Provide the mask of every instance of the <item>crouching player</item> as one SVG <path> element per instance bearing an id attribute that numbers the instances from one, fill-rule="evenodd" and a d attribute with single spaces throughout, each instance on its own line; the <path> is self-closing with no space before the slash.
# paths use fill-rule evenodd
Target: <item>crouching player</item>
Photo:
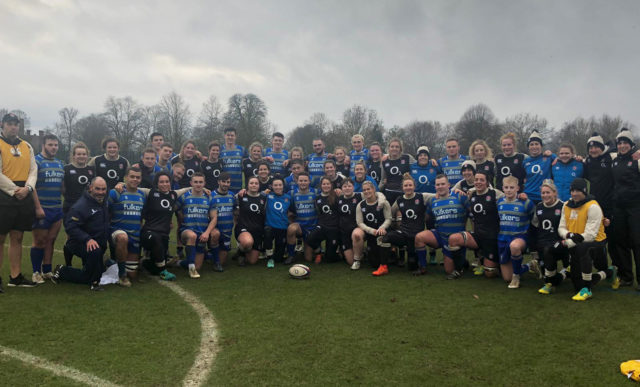
<path id="1" fill-rule="evenodd" d="M 382 238 L 387 234 L 387 230 L 391 223 L 391 209 L 389 204 L 386 200 L 382 202 L 376 194 L 375 185 L 371 182 L 365 181 L 362 187 L 363 191 L 362 195 L 364 200 L 359 203 L 356 208 L 356 221 L 359 228 L 366 234 L 365 238 L 370 252 L 369 259 L 370 263 L 379 263 L 378 269 L 372 273 L 375 276 L 380 276 L 388 274 L 388 261 L 390 254 L 390 243 L 383 242 Z"/>
<path id="2" fill-rule="evenodd" d="M 121 193 L 115 188 L 110 190 L 108 202 L 111 219 L 111 242 L 117 259 L 119 272 L 119 285 L 126 287 L 131 287 L 130 278 L 135 278 L 137 274 L 140 251 L 140 234 L 142 218 L 142 211 L 146 201 L 146 195 L 138 187 L 141 181 L 141 170 L 137 167 L 129 167 L 125 174 L 125 190 Z"/>
<path id="3" fill-rule="evenodd" d="M 450 185 L 447 176 L 440 174 L 435 179 L 436 195 L 427 201 L 427 214 L 434 219 L 435 229 L 423 231 L 415 236 L 415 246 L 420 270 L 426 267 L 426 246 L 443 249 L 444 265 L 447 278 L 452 280 L 460 278 L 466 262 L 465 249 L 458 246 L 449 247 L 449 237 L 453 234 L 464 231 L 466 220 L 466 206 L 467 197 L 459 193 L 449 193 Z"/>
<path id="4" fill-rule="evenodd" d="M 234 223 L 234 216 L 233 212 L 236 204 L 234 193 L 229 191 L 231 180 L 231 175 L 225 171 L 219 174 L 218 183 L 218 188 L 212 192 L 211 207 L 211 220 L 215 228 L 212 229 L 210 240 L 210 251 L 214 264 L 214 271 L 223 272 L 223 265 L 226 264 L 228 253 L 231 248 L 231 239 Z"/>
<path id="5" fill-rule="evenodd" d="M 290 264 L 294 262 L 296 250 L 296 238 L 301 237 L 305 240 L 310 232 L 313 230 L 317 223 L 317 214 L 315 206 L 316 192 L 309 189 L 310 181 L 310 175 L 306 172 L 301 172 L 297 177 L 298 191 L 292 191 L 292 204 L 289 211 L 295 215 L 295 221 L 288 226 L 287 233 L 287 243 L 288 257 L 284 264 Z M 312 260 L 313 249 L 305 242 L 304 251 L 305 260 L 309 262 Z"/>
<path id="6" fill-rule="evenodd" d="M 272 187 L 273 191 L 267 194 L 267 199 L 266 218 L 264 234 L 264 247 L 266 251 L 267 263 L 267 268 L 273 268 L 276 260 L 280 264 L 283 260 L 286 244 L 286 240 L 287 228 L 289 224 L 288 219 L 288 211 L 291 204 L 291 196 L 284 192 L 284 179 L 278 175 L 272 180 Z"/>
<path id="7" fill-rule="evenodd" d="M 529 199 L 522 200 L 517 197 L 519 188 L 518 179 L 512 176 L 508 176 L 503 179 L 503 188 L 505 196 L 498 200 L 498 211 L 500 222 L 500 230 L 498 236 L 498 246 L 500 257 L 500 264 L 502 276 L 505 281 L 510 282 L 508 288 L 515 289 L 520 287 L 520 279 L 522 275 L 530 270 L 539 271 L 536 261 L 532 261 L 529 265 L 522 265 L 523 255 L 527 247 L 527 234 L 535 206 Z"/>
<path id="8" fill-rule="evenodd" d="M 475 275 L 484 275 L 489 278 L 495 277 L 498 273 L 498 263 L 499 259 L 498 246 L 498 233 L 500 226 L 497 201 L 505 195 L 500 191 L 489 187 L 488 176 L 487 172 L 483 171 L 479 171 L 475 174 L 474 181 L 474 189 L 470 190 L 469 198 L 467 205 L 473 225 L 473 232 L 463 231 L 459 233 L 452 234 L 449 238 L 449 244 L 451 248 L 455 248 L 466 247 L 477 251 L 479 260 L 481 265 L 474 272 Z"/>
<path id="9" fill-rule="evenodd" d="M 317 197 L 315 203 L 317 215 L 317 224 L 310 233 L 307 239 L 308 245 L 314 250 L 319 249 L 323 241 L 325 241 L 326 254 L 325 255 L 325 261 L 334 262 L 338 260 L 338 256 L 337 251 L 341 241 L 339 225 L 339 206 L 337 202 L 337 196 L 334 190 L 333 182 L 330 177 L 324 176 L 319 179 L 320 194 Z M 322 255 L 318 254 L 315 261 L 316 265 L 322 261 Z"/>
<path id="10" fill-rule="evenodd" d="M 569 259 L 568 249 L 564 246 L 558 232 L 562 211 L 564 203 L 558 199 L 557 189 L 553 180 L 545 179 L 541 186 L 541 194 L 542 202 L 537 204 L 535 213 L 532 221 L 532 225 L 537 228 L 537 238 L 536 249 L 544 267 L 544 286 L 537 291 L 541 294 L 549 294 L 553 291 L 555 286 L 559 285 L 566 277 L 566 269 L 569 264 Z M 563 270 L 558 273 L 557 264 L 560 259 L 563 263 Z"/>
<path id="11" fill-rule="evenodd" d="M 186 259 L 179 262 L 179 265 L 189 271 L 189 276 L 194 279 L 200 278 L 198 271 L 201 267 L 204 259 L 204 250 L 214 225 L 210 218 L 213 214 L 211 209 L 211 199 L 209 195 L 204 192 L 205 178 L 201 172 L 195 172 L 191 177 L 191 184 L 192 190 L 179 197 L 177 201 L 178 217 L 181 221 L 181 226 L 179 232 L 186 251 Z"/>
<path id="12" fill-rule="evenodd" d="M 576 301 L 586 301 L 592 297 L 592 288 L 598 281 L 608 278 L 615 282 L 617 278 L 615 266 L 607 268 L 606 235 L 604 231 L 603 212 L 593 196 L 588 194 L 586 180 L 577 177 L 571 184 L 570 189 L 571 199 L 564 205 L 558 231 L 568 249 L 571 257 L 572 278 L 577 294 L 571 298 Z M 592 274 L 593 266 L 599 272 Z"/>
<path id="13" fill-rule="evenodd" d="M 238 242 L 238 250 L 240 254 L 238 261 L 239 266 L 244 266 L 245 260 L 252 265 L 257 263 L 264 233 L 266 210 L 266 199 L 265 195 L 259 192 L 260 182 L 258 177 L 252 176 L 247 181 L 247 188 L 246 193 L 241 197 L 236 196 L 236 205 L 234 211 L 237 216 L 237 223 L 234 231 L 235 237 Z"/>
<path id="14" fill-rule="evenodd" d="M 383 242 L 389 243 L 395 246 L 407 248 L 407 255 L 410 268 L 417 266 L 417 261 L 415 249 L 415 238 L 417 234 L 424 230 L 426 209 L 426 202 L 435 195 L 428 193 L 415 193 L 416 183 L 409 173 L 405 173 L 402 183 L 403 195 L 397 198 L 396 202 L 391 206 L 391 213 L 396 215 L 399 211 L 402 214 L 399 229 L 389 231 L 383 238 Z M 426 274 L 426 263 L 413 271 L 413 275 L 422 275 Z"/>

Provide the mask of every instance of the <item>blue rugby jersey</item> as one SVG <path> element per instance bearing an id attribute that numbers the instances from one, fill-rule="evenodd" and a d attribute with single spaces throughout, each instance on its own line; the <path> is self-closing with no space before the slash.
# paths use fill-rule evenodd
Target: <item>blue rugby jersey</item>
<path id="1" fill-rule="evenodd" d="M 242 189 L 242 159 L 248 157 L 246 150 L 241 146 L 236 144 L 234 148 L 228 149 L 223 143 L 220 153 L 220 159 L 222 160 L 224 167 L 224 171 L 230 174 L 231 180 L 230 191 L 237 192 Z"/>
<path id="2" fill-rule="evenodd" d="M 350 176 L 355 176 L 354 169 L 355 165 L 361 160 L 363 160 L 366 166 L 368 163 L 369 156 L 369 152 L 368 148 L 364 148 L 360 151 L 351 150 L 349 154 L 350 160 Z"/>
<path id="3" fill-rule="evenodd" d="M 326 152 L 319 156 L 315 152 L 307 156 L 306 159 L 308 163 L 307 168 L 310 175 L 310 180 L 313 182 L 320 178 L 324 175 L 324 163 L 327 159 L 327 154 Z"/>
<path id="4" fill-rule="evenodd" d="M 461 195 L 454 193 L 449 196 L 444 198 L 440 198 L 432 197 L 427 200 L 427 213 L 434 219 L 436 230 L 443 235 L 447 236 L 457 232 L 464 231 L 467 217 L 466 204 L 467 199 L 466 195 Z"/>
<path id="5" fill-rule="evenodd" d="M 209 212 L 211 205 L 211 199 L 209 195 L 203 193 L 201 196 L 196 196 L 190 190 L 178 198 L 177 202 L 177 209 L 181 211 L 183 215 L 183 220 L 181 230 L 190 230 L 198 234 L 202 233 L 207 229 L 209 222 Z"/>
<path id="6" fill-rule="evenodd" d="M 561 201 L 565 202 L 570 199 L 570 187 L 571 183 L 574 179 L 583 177 L 584 166 L 583 163 L 572 158 L 568 163 L 564 163 L 559 160 L 552 168 L 552 176 L 558 191 L 558 196 Z"/>
<path id="7" fill-rule="evenodd" d="M 431 160 L 424 166 L 420 166 L 417 162 L 412 164 L 410 172 L 411 176 L 415 181 L 416 186 L 415 188 L 415 192 L 422 193 L 435 193 L 435 177 L 443 172 L 440 166 L 435 167 L 431 164 Z"/>
<path id="8" fill-rule="evenodd" d="M 134 192 L 123 191 L 122 193 L 118 193 L 114 188 L 109 193 L 108 205 L 111 216 L 110 231 L 112 233 L 117 230 L 122 230 L 126 232 L 129 237 L 134 243 L 135 246 L 139 246 L 141 225 L 142 221 L 142 211 L 146 202 L 146 195 L 139 189 Z"/>
<path id="9" fill-rule="evenodd" d="M 34 157 L 38 166 L 38 170 L 36 188 L 37 193 L 41 206 L 46 209 L 62 208 L 62 188 L 64 177 L 64 166 L 62 162 L 56 158 L 47 159 L 40 153 Z"/>
<path id="10" fill-rule="evenodd" d="M 293 175 L 292 173 L 284 179 L 284 192 L 288 192 L 295 189 L 297 190 L 297 184 Z"/>
<path id="11" fill-rule="evenodd" d="M 452 187 L 459 181 L 462 180 L 461 167 L 463 162 L 469 158 L 467 156 L 461 155 L 455 160 L 449 159 L 448 155 L 438 160 L 443 173 L 446 175 Z"/>
<path id="12" fill-rule="evenodd" d="M 274 161 L 270 165 L 271 172 L 274 176 L 279 173 L 282 177 L 286 174 L 286 170 L 283 166 L 284 161 L 289 158 L 289 152 L 284 149 L 280 152 L 275 152 L 272 147 L 268 147 L 263 151 L 263 156 L 268 157 L 272 157 Z"/>
<path id="13" fill-rule="evenodd" d="M 365 175 L 365 180 L 361 182 L 356 181 L 355 177 L 353 178 L 354 188 L 354 192 L 362 192 L 362 185 L 365 181 L 369 181 L 372 182 L 377 192 L 378 191 L 379 191 L 378 185 L 376 181 L 370 176 L 369 175 Z"/>
<path id="14" fill-rule="evenodd" d="M 217 222 L 216 227 L 220 232 L 222 234 L 230 236 L 234 225 L 234 217 L 233 213 L 236 202 L 234 194 L 229 191 L 225 194 L 222 194 L 216 191 L 213 191 L 210 207 L 210 210 L 216 211 L 217 215 Z"/>
<path id="15" fill-rule="evenodd" d="M 282 195 L 278 195 L 272 192 L 267 195 L 266 216 L 266 225 L 276 229 L 285 229 L 289 226 L 288 213 L 291 203 L 291 197 L 287 192 Z"/>
<path id="16" fill-rule="evenodd" d="M 530 200 L 537 202 L 541 201 L 540 187 L 541 187 L 543 180 L 551 178 L 551 170 L 553 159 L 554 161 L 557 155 L 553 154 L 549 157 L 542 155 L 535 157 L 526 156 L 523 164 L 526 174 L 524 186 L 524 191 Z"/>
<path id="17" fill-rule="evenodd" d="M 507 201 L 505 196 L 497 200 L 499 219 L 500 217 L 500 231 L 498 235 L 498 240 L 505 241 L 510 241 L 516 236 L 526 234 L 533 215 L 535 210 L 535 206 L 532 201 L 528 199 L 524 200 L 516 199 L 512 201 Z"/>
<path id="18" fill-rule="evenodd" d="M 296 213 L 296 222 L 299 223 L 302 228 L 307 230 L 313 227 L 317 224 L 317 214 L 315 206 L 315 201 L 318 195 L 313 191 L 306 193 L 301 193 L 298 191 L 292 191 L 291 195 L 293 204 L 290 208 L 291 212 Z"/>

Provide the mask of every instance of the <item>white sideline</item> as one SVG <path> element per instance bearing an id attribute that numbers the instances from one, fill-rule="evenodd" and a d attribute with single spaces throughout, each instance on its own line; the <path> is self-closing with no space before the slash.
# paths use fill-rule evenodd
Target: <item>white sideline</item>
<path id="1" fill-rule="evenodd" d="M 213 316 L 206 306 L 195 296 L 176 284 L 169 282 L 158 280 L 159 283 L 167 287 L 179 295 L 195 310 L 199 317 L 201 324 L 201 337 L 199 350 L 196 355 L 194 363 L 185 377 L 183 382 L 183 386 L 199 386 L 205 383 L 210 373 L 218 350 L 217 336 L 217 325 Z"/>
<path id="2" fill-rule="evenodd" d="M 93 375 L 85 373 L 76 369 L 54 363 L 42 358 L 23 352 L 0 345 L 0 355 L 6 356 L 23 362 L 35 367 L 44 369 L 52 372 L 53 374 L 71 379 L 78 382 L 92 386 L 111 386 L 116 387 L 118 385 L 105 380 Z"/>

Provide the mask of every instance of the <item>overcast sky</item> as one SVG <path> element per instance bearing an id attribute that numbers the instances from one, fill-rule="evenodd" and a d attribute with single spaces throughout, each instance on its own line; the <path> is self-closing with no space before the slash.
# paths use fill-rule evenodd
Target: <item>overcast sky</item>
<path id="1" fill-rule="evenodd" d="M 162 95 L 174 90 L 185 98 L 196 115 L 209 95 L 216 95 L 223 105 L 233 93 L 254 93 L 264 100 L 269 110 L 269 118 L 281 131 L 288 131 L 307 120 L 314 112 L 323 112 L 337 122 L 346 108 L 358 103 L 378 111 L 386 126 L 404 125 L 415 119 L 455 122 L 469 105 L 485 102 L 500 119 L 521 112 L 537 113 L 556 127 L 578 116 L 611 114 L 640 125 L 639 93 L 640 89 L 640 1 L 337 1 L 139 1 L 1 0 L 0 5 L 0 107 L 25 110 L 31 117 L 33 129 L 54 124 L 59 109 L 66 106 L 78 107 L 81 116 L 101 111 L 107 96 L 123 97 L 129 95 L 143 104 L 157 103 Z"/>

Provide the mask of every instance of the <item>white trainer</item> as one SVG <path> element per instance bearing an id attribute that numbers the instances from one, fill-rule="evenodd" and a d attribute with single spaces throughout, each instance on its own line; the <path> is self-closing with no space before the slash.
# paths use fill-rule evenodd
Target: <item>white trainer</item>
<path id="1" fill-rule="evenodd" d="M 359 260 L 355 260 L 351 266 L 351 270 L 359 270 L 361 266 L 361 262 Z"/>
<path id="2" fill-rule="evenodd" d="M 34 272 L 32 275 L 32 282 L 39 284 L 44 284 L 45 282 L 40 272 Z"/>
<path id="3" fill-rule="evenodd" d="M 516 274 L 513 274 L 512 279 L 509 285 L 508 286 L 509 289 L 516 289 L 520 287 L 520 275 Z"/>

